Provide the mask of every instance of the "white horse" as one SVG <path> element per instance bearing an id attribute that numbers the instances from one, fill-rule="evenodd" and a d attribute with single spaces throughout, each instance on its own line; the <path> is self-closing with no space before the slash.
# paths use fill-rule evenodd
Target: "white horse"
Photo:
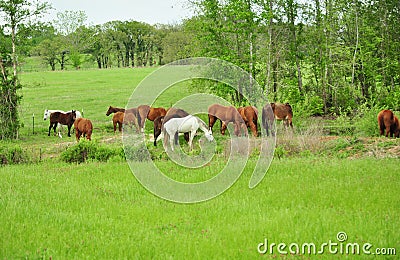
<path id="1" fill-rule="evenodd" d="M 59 112 L 64 113 L 72 112 L 72 110 L 70 110 L 66 112 L 62 110 L 51 110 L 45 109 L 44 114 L 43 120 L 47 120 L 47 119 L 51 114 L 51 113 L 55 112 Z M 62 127 L 61 123 L 60 125 L 59 123 L 57 128 L 58 132 L 58 135 L 61 139 L 62 137 L 61 133 Z M 81 112 L 80 112 L 77 110 L 75 110 L 76 115 L 76 119 L 82 117 Z"/>
<path id="2" fill-rule="evenodd" d="M 174 141 L 177 142 L 178 133 L 184 133 L 189 132 L 189 141 L 188 143 L 191 151 L 193 148 L 193 144 L 192 142 L 197 130 L 200 128 L 205 134 L 205 136 L 210 142 L 214 140 L 212 133 L 212 131 L 208 129 L 207 125 L 199 118 L 196 116 L 191 115 L 181 118 L 173 118 L 169 120 L 163 125 L 164 141 L 164 145 L 166 148 L 167 142 L 168 137 L 172 151 L 174 151 Z"/>

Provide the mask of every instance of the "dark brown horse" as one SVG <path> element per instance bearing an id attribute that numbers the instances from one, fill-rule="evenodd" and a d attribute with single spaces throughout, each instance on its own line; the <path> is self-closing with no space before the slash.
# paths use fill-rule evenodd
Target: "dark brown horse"
<path id="1" fill-rule="evenodd" d="M 67 125 L 68 127 L 68 136 L 71 137 L 70 132 L 70 130 L 76 118 L 76 114 L 75 110 L 70 111 L 72 112 L 65 113 L 59 112 L 55 112 L 51 113 L 50 118 L 50 124 L 48 134 L 49 137 L 50 135 L 51 128 L 53 128 L 55 136 L 56 134 L 56 128 L 58 124 Z"/>
<path id="2" fill-rule="evenodd" d="M 390 137 L 396 137 L 396 138 L 400 137 L 400 127 L 398 118 L 394 115 L 392 111 L 388 110 L 383 110 L 378 113 L 377 119 L 378 121 L 378 125 L 380 129 L 380 135 L 383 135 L 385 130 L 386 131 L 386 135 L 384 136 L 388 137 L 390 133 Z"/>
<path id="3" fill-rule="evenodd" d="M 254 137 L 257 137 L 258 135 L 257 125 L 258 115 L 258 111 L 256 107 L 252 106 L 247 106 L 245 107 L 240 107 L 237 109 L 239 113 L 243 119 L 247 127 L 250 127 Z"/>
<path id="4" fill-rule="evenodd" d="M 79 118 L 75 120 L 74 125 L 76 135 L 76 139 L 79 143 L 79 140 L 82 135 L 88 139 L 86 140 L 91 140 L 91 136 L 93 131 L 93 127 L 92 123 L 89 119 L 83 118 Z"/>
<path id="5" fill-rule="evenodd" d="M 163 124 L 173 118 L 182 118 L 188 116 L 189 114 L 185 111 L 181 109 L 173 108 L 169 108 L 165 116 L 160 116 L 154 119 L 154 146 L 156 146 L 156 143 L 157 139 L 161 133 L 162 127 Z M 189 135 L 188 133 L 184 133 L 185 140 L 189 142 Z M 177 143 L 178 139 L 176 135 L 175 139 Z"/>
<path id="6" fill-rule="evenodd" d="M 208 110 L 209 124 L 209 129 L 212 130 L 213 126 L 218 119 L 221 121 L 221 127 L 220 131 L 223 136 L 228 125 L 231 121 L 234 125 L 234 132 L 236 136 L 241 136 L 241 129 L 243 129 L 246 137 L 248 135 L 246 126 L 241 116 L 235 107 L 231 106 L 225 106 L 218 104 L 214 104 L 209 106 Z"/>
<path id="7" fill-rule="evenodd" d="M 266 131 L 266 135 L 269 136 L 269 131 L 271 131 L 271 135 L 274 136 L 275 136 L 274 123 L 275 117 L 274 112 L 272 108 L 271 104 L 266 104 L 262 109 L 262 126 Z"/>
<path id="8" fill-rule="evenodd" d="M 107 113 L 106 111 L 106 116 L 108 116 L 113 113 L 120 112 L 125 112 L 125 109 L 124 108 L 120 108 L 109 106 Z"/>

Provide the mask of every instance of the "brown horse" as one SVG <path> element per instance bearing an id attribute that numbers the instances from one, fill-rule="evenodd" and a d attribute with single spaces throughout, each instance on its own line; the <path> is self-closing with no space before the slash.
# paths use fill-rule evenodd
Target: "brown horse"
<path id="1" fill-rule="evenodd" d="M 250 127 L 254 137 L 257 137 L 258 135 L 257 125 L 258 115 L 258 111 L 256 107 L 252 106 L 247 106 L 245 107 L 240 107 L 237 109 L 239 113 L 243 119 L 247 127 Z"/>
<path id="2" fill-rule="evenodd" d="M 157 108 L 151 107 L 147 105 L 141 105 L 137 107 L 137 113 L 138 123 L 141 130 L 143 132 L 145 120 L 146 118 L 151 121 L 153 121 L 158 117 L 165 116 L 167 112 L 166 109 L 161 107 Z"/>
<path id="3" fill-rule="evenodd" d="M 114 133 L 116 132 L 116 128 L 118 124 L 118 129 L 120 133 L 122 131 L 122 127 L 123 125 L 127 125 L 131 127 L 132 129 L 133 125 L 136 127 L 137 132 L 139 131 L 138 126 L 137 119 L 135 115 L 131 110 L 127 110 L 126 112 L 116 112 L 113 117 L 113 121 Z"/>
<path id="4" fill-rule="evenodd" d="M 162 127 L 163 124 L 168 121 L 172 118 L 182 118 L 188 116 L 189 114 L 185 111 L 181 109 L 173 108 L 169 108 L 165 116 L 160 116 L 154 119 L 154 146 L 156 146 L 156 143 L 157 139 L 161 133 Z M 189 142 L 189 133 L 184 133 L 185 140 Z M 177 143 L 178 139 L 176 135 L 175 139 Z"/>
<path id="5" fill-rule="evenodd" d="M 92 123 L 89 119 L 83 118 L 79 118 L 75 120 L 74 125 L 76 135 L 76 139 L 79 143 L 79 140 L 82 135 L 88 139 L 86 140 L 91 140 L 91 136 L 93 131 L 93 127 Z"/>
<path id="6" fill-rule="evenodd" d="M 218 104 L 214 104 L 209 106 L 208 110 L 209 124 L 209 129 L 212 130 L 213 126 L 218 119 L 221 121 L 221 127 L 220 131 L 223 136 L 228 125 L 231 121 L 234 125 L 234 132 L 236 136 L 241 136 L 241 127 L 244 131 L 245 136 L 248 135 L 246 126 L 241 116 L 235 107 L 231 106 L 225 106 Z"/>
<path id="7" fill-rule="evenodd" d="M 76 114 L 75 110 L 71 110 L 73 111 L 66 113 L 58 112 L 54 112 L 50 114 L 50 124 L 48 134 L 49 137 L 50 135 L 51 128 L 53 128 L 55 136 L 56 134 L 56 128 L 58 124 L 67 125 L 68 127 L 68 136 L 71 137 L 70 132 L 70 130 L 76 118 Z"/>
<path id="8" fill-rule="evenodd" d="M 271 130 L 271 135 L 274 136 L 275 136 L 274 125 L 274 121 L 275 117 L 271 104 L 266 104 L 262 109 L 262 126 L 266 131 L 266 135 L 269 136 L 269 130 Z"/>
<path id="9" fill-rule="evenodd" d="M 113 113 L 120 112 L 125 112 L 125 109 L 124 108 L 120 108 L 109 106 L 107 113 L 106 111 L 106 116 L 108 116 Z"/>
<path id="10" fill-rule="evenodd" d="M 386 130 L 386 137 L 388 137 L 390 133 L 390 137 L 400 137 L 400 127 L 398 118 L 394 115 L 392 111 L 388 110 L 383 110 L 379 112 L 377 117 L 378 121 L 378 125 L 380 129 L 380 135 L 383 135 L 385 130 Z"/>

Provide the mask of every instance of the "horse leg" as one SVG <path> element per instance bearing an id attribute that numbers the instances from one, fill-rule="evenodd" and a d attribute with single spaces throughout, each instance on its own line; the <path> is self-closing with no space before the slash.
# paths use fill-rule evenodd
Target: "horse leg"
<path id="1" fill-rule="evenodd" d="M 119 132 L 122 132 L 122 122 L 118 122 L 118 128 Z"/>
<path id="2" fill-rule="evenodd" d="M 50 132 L 52 127 L 52 123 L 50 123 L 48 134 L 48 136 L 50 136 Z"/>
<path id="3" fill-rule="evenodd" d="M 70 130 L 72 125 L 68 125 L 68 137 L 71 137 Z"/>
<path id="4" fill-rule="evenodd" d="M 179 132 L 177 131 L 174 135 L 175 146 L 176 145 L 178 145 L 179 141 Z"/>
<path id="5" fill-rule="evenodd" d="M 77 142 L 79 142 L 80 136 L 80 132 L 81 131 L 77 130 L 75 132 Z"/>
<path id="6" fill-rule="evenodd" d="M 222 135 L 225 135 L 225 132 L 227 128 L 227 123 L 226 123 L 221 120 L 221 126 L 220 131 Z"/>
<path id="7" fill-rule="evenodd" d="M 56 135 L 56 130 L 58 123 L 59 122 L 55 122 L 53 126 L 54 135 Z"/>
<path id="8" fill-rule="evenodd" d="M 209 115 L 209 130 L 212 130 L 213 126 L 214 125 L 216 120 L 215 121 L 216 117 L 214 116 L 209 114 L 208 117 Z"/>
<path id="9" fill-rule="evenodd" d="M 190 150 L 191 152 L 193 149 L 193 140 L 196 133 L 196 130 L 192 130 L 190 133 L 189 139 L 189 143 L 188 141 Z"/>

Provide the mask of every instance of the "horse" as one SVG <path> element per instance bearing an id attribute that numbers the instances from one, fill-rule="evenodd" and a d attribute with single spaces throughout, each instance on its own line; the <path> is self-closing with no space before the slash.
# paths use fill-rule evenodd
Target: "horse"
<path id="1" fill-rule="evenodd" d="M 275 117 L 271 104 L 266 104 L 262 109 L 262 126 L 266 131 L 266 135 L 269 136 L 269 130 L 271 130 L 271 135 L 274 136 L 275 136 L 275 132 L 273 126 L 275 118 Z"/>
<path id="2" fill-rule="evenodd" d="M 218 104 L 213 104 L 208 107 L 209 129 L 212 130 L 213 126 L 218 118 L 221 122 L 221 127 L 220 131 L 223 136 L 228 125 L 231 121 L 234 125 L 234 132 L 236 136 L 241 136 L 241 127 L 244 131 L 245 129 L 244 133 L 246 137 L 248 135 L 246 126 L 241 116 L 235 107 L 231 106 L 225 106 Z"/>
<path id="3" fill-rule="evenodd" d="M 189 132 L 189 143 L 190 151 L 193 150 L 193 140 L 197 130 L 200 128 L 205 134 L 205 136 L 209 142 L 214 140 L 212 133 L 212 131 L 208 129 L 206 124 L 202 120 L 196 116 L 190 115 L 182 118 L 172 118 L 167 122 L 163 123 L 164 141 L 164 146 L 166 147 L 169 138 L 170 145 L 173 152 L 174 150 L 174 140 L 177 141 L 177 136 L 179 132 L 184 133 Z"/>
<path id="4" fill-rule="evenodd" d="M 121 133 L 123 124 L 130 126 L 132 129 L 132 127 L 134 124 L 138 133 L 139 130 L 136 116 L 131 112 L 127 110 L 126 112 L 117 112 L 113 115 L 113 119 L 114 134 L 116 131 L 116 127 L 118 124 L 119 133 L 120 131 Z"/>
<path id="5" fill-rule="evenodd" d="M 55 112 L 59 112 L 64 113 L 72 112 L 72 110 L 70 110 L 66 112 L 62 110 L 51 110 L 45 109 L 44 112 L 43 120 L 47 120 L 51 113 Z M 58 135 L 61 139 L 62 137 L 61 133 L 62 127 L 62 125 L 60 124 L 58 124 Z M 76 116 L 76 118 L 81 118 L 81 112 L 80 112 L 77 110 L 75 110 Z"/>
<path id="6" fill-rule="evenodd" d="M 142 133 L 144 130 L 144 125 L 146 117 L 149 120 L 154 122 L 154 121 L 157 117 L 164 116 L 165 116 L 167 112 L 165 108 L 159 107 L 158 108 L 147 106 L 149 105 L 141 105 L 137 107 L 137 111 L 136 114 L 138 119 L 138 123 Z"/>
<path id="7" fill-rule="evenodd" d="M 392 111 L 388 110 L 383 110 L 378 113 L 377 119 L 378 121 L 378 125 L 380 129 L 380 135 L 383 135 L 385 130 L 386 130 L 386 137 L 388 137 L 390 133 L 390 137 L 396 137 L 396 138 L 400 137 L 400 127 L 398 118 L 394 115 Z"/>
<path id="8" fill-rule="evenodd" d="M 252 106 L 247 106 L 245 107 L 240 107 L 237 109 L 239 113 L 243 119 L 247 127 L 250 127 L 254 137 L 256 137 L 258 136 L 257 125 L 258 115 L 258 111 L 256 107 Z"/>
<path id="9" fill-rule="evenodd" d="M 91 136 L 93 131 L 93 127 L 92 123 L 89 119 L 83 118 L 77 118 L 74 123 L 74 126 L 76 135 L 76 139 L 79 143 L 79 140 L 82 135 L 88 139 L 86 140 L 91 140 Z"/>
<path id="10" fill-rule="evenodd" d="M 266 129 L 268 136 L 268 129 L 270 125 L 271 127 L 273 120 L 273 118 L 268 118 L 273 116 L 267 114 L 268 108 L 272 109 L 274 118 L 277 120 L 283 120 L 283 125 L 287 128 L 290 126 L 293 130 L 293 125 L 292 121 L 293 115 L 293 111 L 291 105 L 288 103 L 283 104 L 281 103 L 272 103 L 268 104 L 263 107 L 262 116 L 263 127 Z"/>
<path id="11" fill-rule="evenodd" d="M 120 112 L 125 112 L 125 109 L 124 108 L 120 108 L 109 106 L 109 107 L 106 113 L 106 116 L 108 116 L 113 113 Z"/>
<path id="12" fill-rule="evenodd" d="M 162 127 L 163 123 L 168 122 L 170 119 L 175 118 L 182 118 L 188 116 L 189 114 L 185 111 L 181 109 L 175 108 L 169 108 L 165 116 L 160 116 L 155 119 L 154 120 L 154 146 L 156 146 L 156 142 L 158 138 L 162 133 Z M 186 141 L 189 141 L 189 134 L 185 132 L 184 136 Z"/>
<path id="13" fill-rule="evenodd" d="M 48 134 L 49 137 L 50 135 L 50 131 L 52 127 L 54 130 L 54 134 L 56 134 L 56 128 L 58 123 L 63 125 L 67 125 L 68 127 L 68 136 L 71 137 L 70 132 L 71 126 L 73 125 L 76 118 L 76 114 L 75 110 L 71 110 L 73 111 L 66 113 L 58 112 L 54 112 L 50 114 L 50 124 Z"/>

